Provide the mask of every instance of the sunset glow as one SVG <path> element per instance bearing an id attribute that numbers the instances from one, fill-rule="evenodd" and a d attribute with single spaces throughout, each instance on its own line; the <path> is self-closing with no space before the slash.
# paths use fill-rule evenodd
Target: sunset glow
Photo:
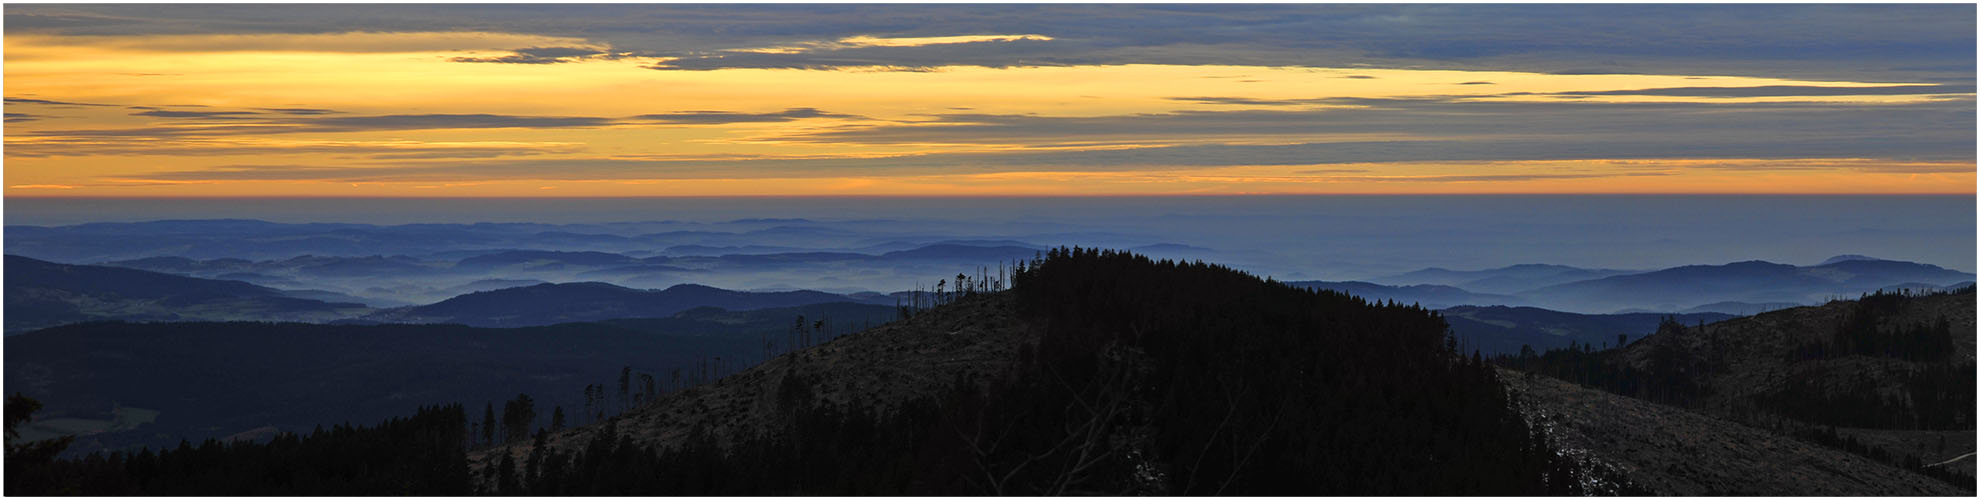
<path id="1" fill-rule="evenodd" d="M 1653 72 L 1597 74 L 1412 64 L 1370 65 L 1113 63 L 925 64 L 931 50 L 973 54 L 1072 43 L 1046 30 L 934 33 L 857 32 L 808 40 L 732 38 L 695 60 L 749 57 L 822 58 L 761 67 L 684 68 L 685 56 L 581 34 L 475 30 L 81 34 L 29 26 L 6 35 L 6 195 L 18 196 L 540 196 L 1182 194 L 1313 193 L 1972 193 L 1976 182 L 1971 137 L 1974 89 L 1897 73 L 1840 78 Z M 62 10 L 55 6 L 14 6 L 11 14 Z M 1964 147 L 1947 147 L 1944 134 L 1967 137 Z"/>

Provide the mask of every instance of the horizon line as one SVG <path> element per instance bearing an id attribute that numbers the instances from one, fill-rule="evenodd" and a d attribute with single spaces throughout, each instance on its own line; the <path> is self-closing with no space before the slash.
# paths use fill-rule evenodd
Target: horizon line
<path id="1" fill-rule="evenodd" d="M 675 200 L 744 199 L 1002 199 L 1006 198 L 1057 199 L 1208 198 L 1285 197 L 1343 197 L 1366 198 L 1393 197 L 1639 197 L 1685 196 L 1718 197 L 1736 196 L 1747 197 L 1788 197 L 1811 196 L 1838 197 L 1980 197 L 1980 192 L 1951 193 L 1935 192 L 1903 193 L 1821 192 L 1797 193 L 1762 192 L 1754 193 L 1726 192 L 1667 192 L 1584 193 L 1535 192 L 1531 193 L 1427 193 L 1147 193 L 1125 194 L 937 194 L 920 195 L 890 194 L 853 195 L 841 194 L 799 195 L 662 195 L 640 196 L 437 196 L 315 195 L 275 196 L 113 196 L 91 195 L 59 196 L 29 195 L 0 195 L 0 199 L 49 200 L 231 200 L 379 199 L 464 200 L 489 199 L 513 200 L 532 199 L 559 200 Z"/>

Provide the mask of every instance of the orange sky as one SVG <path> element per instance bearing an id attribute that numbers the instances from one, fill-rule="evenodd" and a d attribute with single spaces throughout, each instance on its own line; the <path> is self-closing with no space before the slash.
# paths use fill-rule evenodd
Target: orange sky
<path id="1" fill-rule="evenodd" d="M 1929 82 L 1820 80 L 1675 74 L 1553 74 L 1513 71 L 1145 64 L 990 67 L 655 70 L 669 59 L 650 55 L 585 56 L 555 64 L 486 63 L 530 48 L 560 47 L 614 54 L 611 43 L 586 38 L 498 32 L 349 32 L 345 33 L 78 36 L 6 35 L 5 195 L 14 196 L 561 196 L 1435 193 L 1975 193 L 1973 151 L 1927 154 L 1903 151 L 1905 132 L 1867 122 L 1861 129 L 1838 129 L 1857 115 L 1894 122 L 1964 110 L 1971 128 L 1972 87 L 1937 93 Z M 850 36 L 795 43 L 736 44 L 736 53 L 793 54 L 835 50 L 901 50 L 1055 42 L 1050 33 L 960 33 L 928 37 Z"/>

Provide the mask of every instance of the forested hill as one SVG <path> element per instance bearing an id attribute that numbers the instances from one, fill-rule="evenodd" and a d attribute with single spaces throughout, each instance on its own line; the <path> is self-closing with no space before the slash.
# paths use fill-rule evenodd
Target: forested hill
<path id="1" fill-rule="evenodd" d="M 1939 478 L 1970 492 L 1974 486 L 1971 461 L 1948 460 L 1972 452 L 1975 423 L 1975 291 L 1971 286 L 1953 292 L 1878 293 L 1818 306 L 1792 308 L 1714 323 L 1685 325 L 1667 321 L 1657 332 L 1620 349 L 1601 351 L 1584 348 L 1498 358 L 1504 365 L 1640 399 L 1668 404 L 1833 447 Z"/>
<path id="2" fill-rule="evenodd" d="M 1582 493 L 1589 481 L 1531 430 L 1510 406 L 1492 368 L 1456 352 L 1438 315 L 1416 307 L 1376 305 L 1342 294 L 1293 288 L 1214 265 L 1161 262 L 1124 252 L 1061 249 L 1016 274 L 1010 292 L 987 292 L 978 279 L 912 318 L 800 351 L 720 381 L 672 395 L 604 423 L 544 435 L 536 445 L 477 451 L 469 458 L 482 491 L 546 495 L 689 494 L 699 495 L 1044 494 L 1432 495 Z"/>
<path id="3" fill-rule="evenodd" d="M 1509 364 L 1647 399 L 1703 409 L 1731 417 L 1773 415 L 1821 425 L 1897 429 L 1973 429 L 1975 337 L 1974 290 L 1970 287 L 1959 291 L 1912 295 L 1883 292 L 1820 306 L 1794 308 L 1709 324 L 1686 325 L 1667 323 L 1657 332 L 1619 350 L 1587 353 L 1554 351 L 1538 357 L 1508 359 Z"/>

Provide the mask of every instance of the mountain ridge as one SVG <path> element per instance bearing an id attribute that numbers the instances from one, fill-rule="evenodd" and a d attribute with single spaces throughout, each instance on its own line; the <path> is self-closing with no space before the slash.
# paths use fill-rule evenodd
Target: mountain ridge
<path id="1" fill-rule="evenodd" d="M 6 330 L 9 334 L 72 322 L 96 320 L 172 321 L 176 320 L 279 319 L 327 321 L 369 310 L 364 304 L 327 302 L 294 296 L 292 292 L 237 281 L 203 279 L 118 267 L 62 264 L 14 255 L 5 255 Z"/>
<path id="2" fill-rule="evenodd" d="M 892 306 L 892 298 L 864 298 L 806 290 L 779 292 L 743 292 L 695 284 L 678 284 L 663 290 L 637 289 L 601 282 L 575 282 L 571 283 L 549 283 L 474 292 L 432 304 L 383 310 L 359 318 L 366 321 L 409 323 L 455 323 L 485 327 L 515 327 L 624 318 L 664 317 L 699 307 L 713 307 L 732 310 L 762 309 L 839 302 Z"/>

